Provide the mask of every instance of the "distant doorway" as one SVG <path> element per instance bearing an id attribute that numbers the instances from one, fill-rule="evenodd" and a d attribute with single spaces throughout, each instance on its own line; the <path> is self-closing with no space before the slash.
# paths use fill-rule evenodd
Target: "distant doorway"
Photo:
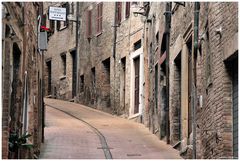
<path id="1" fill-rule="evenodd" d="M 139 68 L 140 62 L 140 58 L 139 56 L 135 58 L 134 61 L 135 76 L 134 91 L 134 114 L 139 113 Z"/>
<path id="2" fill-rule="evenodd" d="M 76 50 L 74 50 L 71 52 L 72 60 L 72 97 L 73 99 L 76 95 L 77 91 L 76 85 L 77 75 L 77 70 L 76 55 Z"/>
<path id="3" fill-rule="evenodd" d="M 48 78 L 48 91 L 47 91 L 49 96 L 50 94 L 51 96 L 51 60 L 46 62 L 47 66 Z"/>

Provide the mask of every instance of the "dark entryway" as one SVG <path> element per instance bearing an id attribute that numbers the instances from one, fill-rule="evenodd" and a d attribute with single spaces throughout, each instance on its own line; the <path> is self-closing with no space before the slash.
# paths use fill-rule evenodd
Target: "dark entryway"
<path id="1" fill-rule="evenodd" d="M 191 36 L 188 41 L 187 43 L 188 55 L 188 137 L 190 137 L 190 135 L 192 132 L 192 102 L 193 100 L 192 96 L 192 92 L 195 92 L 192 90 L 194 90 L 192 86 L 192 84 L 193 82 L 196 87 L 196 63 L 195 58 L 193 61 L 192 59 L 192 36 Z M 195 80 L 192 80 L 193 79 Z"/>
<path id="2" fill-rule="evenodd" d="M 155 97 L 155 108 L 158 109 L 158 64 L 156 64 L 155 67 L 155 93 L 154 91 Z"/>
<path id="3" fill-rule="evenodd" d="M 125 110 L 125 90 L 126 86 L 125 88 L 126 84 L 126 57 L 125 57 L 121 59 L 121 66 L 120 81 L 120 102 L 121 110 L 122 108 L 124 112 Z"/>
<path id="4" fill-rule="evenodd" d="M 13 73 L 12 82 L 12 87 L 11 98 L 10 115 L 11 119 L 10 126 L 11 129 L 15 129 L 16 126 L 17 128 L 18 114 L 20 111 L 19 112 L 20 97 L 16 95 L 20 89 L 19 90 L 20 81 L 19 77 L 20 61 L 21 52 L 17 44 L 15 43 L 14 42 L 13 49 L 13 64 L 12 75 Z"/>
<path id="5" fill-rule="evenodd" d="M 46 61 L 47 66 L 48 78 L 48 95 L 51 95 L 51 60 L 47 62 Z"/>
<path id="6" fill-rule="evenodd" d="M 175 134 L 174 139 L 174 141 L 180 141 L 181 139 L 181 81 L 181 51 L 175 59 L 174 62 L 174 90 L 173 95 L 175 99 L 174 104 L 173 110 L 174 112 L 174 131 L 173 133 Z"/>
<path id="7" fill-rule="evenodd" d="M 139 69 L 140 62 L 140 58 L 139 56 L 135 58 L 134 61 L 135 77 L 135 82 L 134 89 L 135 87 L 134 92 L 134 114 L 139 113 L 139 71 L 140 67 Z"/>
<path id="8" fill-rule="evenodd" d="M 76 50 L 75 50 L 71 52 L 72 60 L 72 97 L 73 99 L 76 95 L 77 90 L 76 86 L 77 74 L 77 70 L 76 55 Z"/>

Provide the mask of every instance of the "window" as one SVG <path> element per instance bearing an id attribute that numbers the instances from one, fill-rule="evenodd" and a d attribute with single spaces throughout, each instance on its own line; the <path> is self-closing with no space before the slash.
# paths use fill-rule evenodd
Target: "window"
<path id="1" fill-rule="evenodd" d="M 102 32 L 102 21 L 103 7 L 103 3 L 98 3 L 97 6 L 97 24 L 96 22 L 97 28 L 96 26 L 97 30 L 97 34 Z"/>
<path id="2" fill-rule="evenodd" d="M 83 92 L 84 90 L 84 75 L 81 75 L 80 78 L 80 92 Z"/>
<path id="3" fill-rule="evenodd" d="M 110 84 L 110 58 L 105 59 L 104 61 L 102 61 L 104 68 L 104 76 L 105 74 L 104 79 L 106 79 L 102 81 L 106 83 L 105 84 L 111 85 Z"/>
<path id="4" fill-rule="evenodd" d="M 49 26 L 52 33 L 54 33 L 55 29 L 55 21 L 53 20 L 49 20 Z"/>
<path id="5" fill-rule="evenodd" d="M 68 2 L 62 5 L 63 8 L 66 8 L 66 21 L 62 21 L 64 22 L 64 27 L 67 27 L 69 23 L 68 18 L 67 20 L 67 15 L 69 15 L 69 10 L 70 6 Z"/>
<path id="6" fill-rule="evenodd" d="M 126 7 L 125 14 L 125 18 L 129 18 L 130 14 L 130 2 L 126 2 Z"/>
<path id="7" fill-rule="evenodd" d="M 94 89 L 96 86 L 96 75 L 95 68 L 94 66 L 91 70 L 92 76 L 92 85 Z"/>
<path id="8" fill-rule="evenodd" d="M 159 43 L 159 32 L 157 32 L 156 37 L 156 44 L 158 47 Z"/>
<path id="9" fill-rule="evenodd" d="M 92 13 L 91 10 L 87 10 L 86 13 L 86 34 L 87 38 L 90 38 L 92 33 L 91 27 L 92 25 L 91 21 L 91 17 Z"/>
<path id="10" fill-rule="evenodd" d="M 141 48 L 141 39 L 139 40 L 138 41 L 134 43 L 134 50 L 139 50 L 137 49 Z"/>
<path id="11" fill-rule="evenodd" d="M 62 61 L 63 73 L 64 77 L 66 74 L 66 54 L 62 54 L 61 57 Z"/>
<path id="12" fill-rule="evenodd" d="M 122 3 L 120 2 L 115 2 L 117 3 L 116 7 L 117 6 L 116 10 L 117 14 L 116 21 L 117 24 L 120 24 L 121 20 L 121 15 L 122 7 Z"/>
<path id="13" fill-rule="evenodd" d="M 41 26 L 46 26 L 47 15 L 45 13 L 43 16 L 42 14 Z"/>

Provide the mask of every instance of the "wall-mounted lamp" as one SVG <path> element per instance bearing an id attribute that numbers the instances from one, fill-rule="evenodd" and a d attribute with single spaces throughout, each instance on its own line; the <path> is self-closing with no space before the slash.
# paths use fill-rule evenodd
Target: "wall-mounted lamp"
<path id="1" fill-rule="evenodd" d="M 138 11 L 133 12 L 134 16 L 137 17 L 138 15 L 138 14 L 143 16 L 147 16 L 149 11 L 149 2 L 143 2 L 143 6 L 140 6 Z"/>
<path id="2" fill-rule="evenodd" d="M 67 18 L 68 20 L 73 22 L 77 22 L 77 19 L 73 14 L 68 14 Z M 80 20 L 78 20 L 79 24 L 80 22 Z"/>

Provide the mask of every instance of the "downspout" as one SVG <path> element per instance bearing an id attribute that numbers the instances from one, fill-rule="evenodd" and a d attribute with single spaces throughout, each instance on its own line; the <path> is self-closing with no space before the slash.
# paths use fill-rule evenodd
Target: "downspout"
<path id="1" fill-rule="evenodd" d="M 76 56 L 75 61 L 77 70 L 76 68 L 76 77 L 77 75 L 76 82 L 76 90 L 75 97 L 75 101 L 77 101 L 79 97 L 78 92 L 79 94 L 78 90 L 79 74 L 78 76 L 79 72 L 79 53 L 78 44 L 80 35 L 79 34 L 80 29 L 79 31 L 80 24 L 79 17 L 79 2 L 75 2 L 77 3 L 76 16 Z"/>
<path id="2" fill-rule="evenodd" d="M 114 35 L 113 40 L 113 57 L 115 60 L 116 50 L 116 45 L 117 31 L 117 27 L 118 27 L 116 23 L 116 18 L 118 13 L 117 10 L 117 4 L 115 1 L 115 10 L 114 23 L 113 27 L 114 31 L 114 33 L 113 37 Z"/>
<path id="3" fill-rule="evenodd" d="M 196 100 L 196 92 L 195 81 L 196 83 L 195 77 L 196 79 L 195 74 L 197 73 L 194 73 L 194 64 L 196 63 L 194 57 L 197 56 L 198 45 L 199 23 L 199 18 L 200 2 L 195 2 L 194 9 L 194 53 L 192 55 L 192 88 L 192 99 L 193 97 L 192 104 L 193 106 L 192 111 L 193 125 L 192 123 L 193 135 L 193 151 L 192 155 L 193 159 L 196 159 Z"/>
<path id="4" fill-rule="evenodd" d="M 171 2 L 167 2 L 166 4 L 165 19 L 165 27 L 166 43 L 166 75 L 166 97 L 166 116 L 166 140 L 168 145 L 170 142 L 170 133 L 169 116 L 169 57 L 170 51 L 169 53 L 170 43 L 170 35 L 171 19 L 171 7 L 172 3 Z"/>
<path id="5" fill-rule="evenodd" d="M 113 107 L 114 107 L 114 112 L 116 107 L 115 106 L 116 105 L 115 100 L 115 89 L 116 91 L 115 87 L 115 83 L 116 79 L 115 81 L 116 73 L 115 63 L 116 51 L 116 45 L 117 33 L 117 29 L 118 25 L 115 23 L 117 23 L 116 20 L 118 14 L 117 7 L 117 2 L 115 2 L 115 10 L 114 21 L 113 30 L 114 28 L 113 43 L 113 55 L 112 55 L 114 60 L 113 65 L 114 63 L 114 82 L 113 80 L 114 84 L 114 90 L 113 88 L 114 92 L 114 100 L 113 104 L 114 103 Z"/>

